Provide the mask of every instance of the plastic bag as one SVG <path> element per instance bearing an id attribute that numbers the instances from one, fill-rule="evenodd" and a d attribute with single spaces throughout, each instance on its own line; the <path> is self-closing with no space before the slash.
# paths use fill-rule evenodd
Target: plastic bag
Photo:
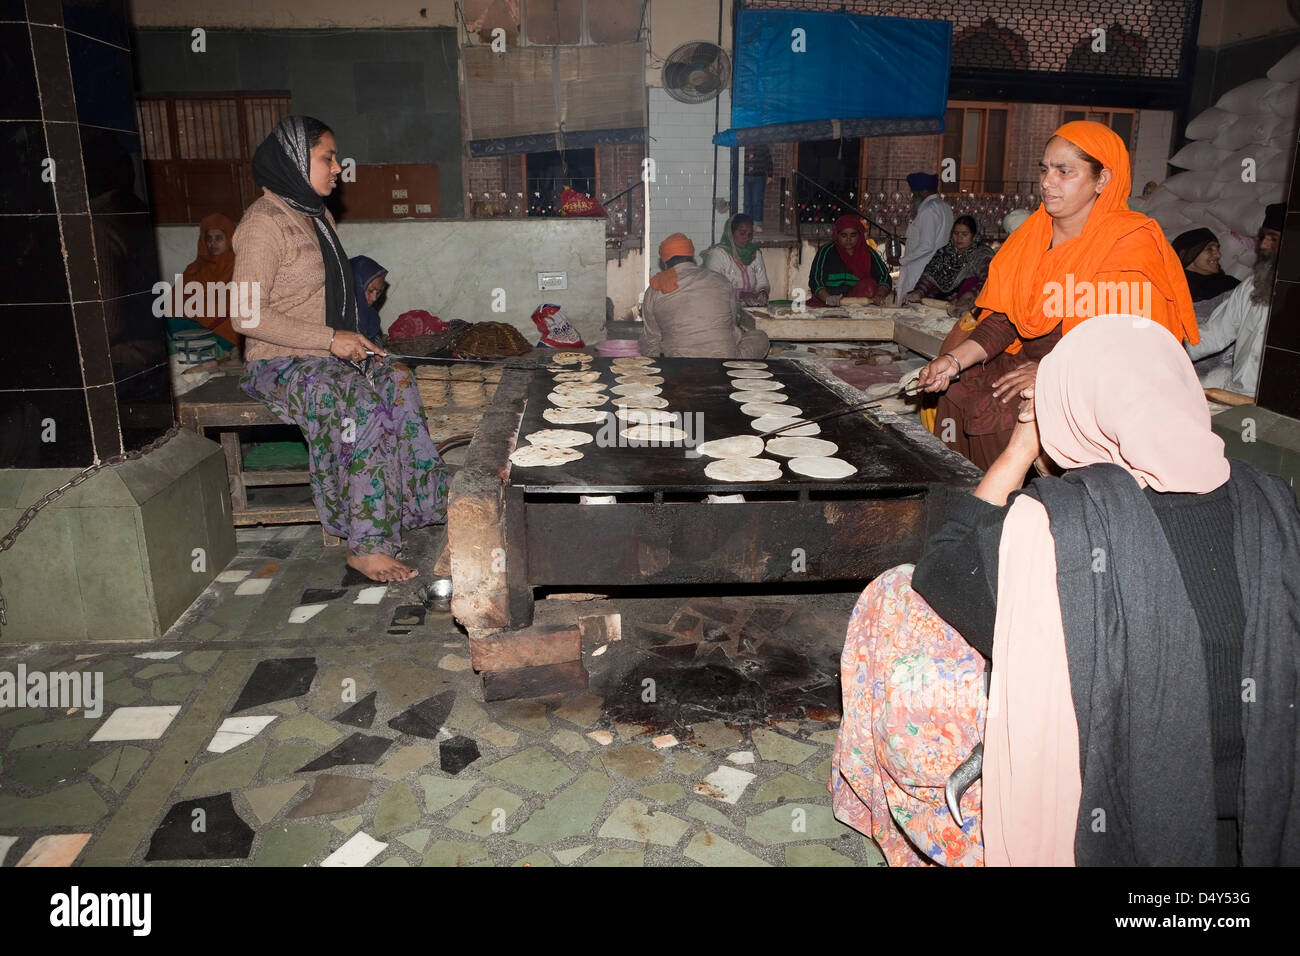
<path id="1" fill-rule="evenodd" d="M 537 307 L 532 314 L 532 320 L 538 329 L 541 336 L 539 345 L 544 347 L 559 348 L 581 348 L 585 346 L 580 335 L 568 320 L 560 306 L 551 304 L 544 304 Z"/>

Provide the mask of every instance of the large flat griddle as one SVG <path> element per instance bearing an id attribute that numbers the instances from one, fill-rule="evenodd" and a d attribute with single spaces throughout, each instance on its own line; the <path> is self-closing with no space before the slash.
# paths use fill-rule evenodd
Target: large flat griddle
<path id="1" fill-rule="evenodd" d="M 767 454 L 763 456 L 782 463 L 782 478 L 771 482 L 719 482 L 705 476 L 705 467 L 712 459 L 683 446 L 624 445 L 599 447 L 601 432 L 607 439 L 616 434 L 608 424 L 555 425 L 543 419 L 555 374 L 539 367 L 529 388 L 519 433 L 520 444 L 533 432 L 557 427 L 590 433 L 597 440 L 578 447 L 584 457 L 555 467 L 511 467 L 509 483 L 533 493 L 610 494 L 658 491 L 725 494 L 770 491 L 775 488 L 897 493 L 950 479 L 951 473 L 869 412 L 854 412 L 819 423 L 821 430 L 816 437 L 834 442 L 840 448 L 836 455 L 857 467 L 857 474 L 838 480 L 815 480 L 792 472 L 783 457 Z M 670 404 L 666 410 L 687 417 L 685 427 L 694 444 L 725 437 L 759 434 L 729 394 L 743 388 L 744 379 L 732 379 L 720 360 L 659 358 L 654 363 L 662 372 L 661 396 Z M 783 382 L 787 403 L 802 409 L 801 417 L 811 418 L 845 409 L 850 403 L 816 375 L 821 367 L 794 360 L 769 359 L 765 362 L 775 381 Z M 590 368 L 601 373 L 600 382 L 612 388 L 617 383 L 608 359 L 595 359 Z M 598 409 L 612 413 L 617 407 L 609 401 Z M 628 425 L 619 420 L 619 432 Z"/>

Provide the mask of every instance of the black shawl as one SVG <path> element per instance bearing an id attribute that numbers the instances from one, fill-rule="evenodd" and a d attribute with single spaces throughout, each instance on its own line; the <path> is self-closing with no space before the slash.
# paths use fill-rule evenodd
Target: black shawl
<path id="1" fill-rule="evenodd" d="M 1048 512 L 1058 566 L 1058 584 L 1074 705 L 1079 731 L 1082 790 L 1075 843 L 1077 865 L 1213 865 L 1215 861 L 1215 810 L 1207 677 L 1198 622 L 1158 518 L 1131 475 L 1116 465 L 1100 464 L 1073 471 L 1060 479 L 1041 479 L 1025 492 L 1041 500 Z M 1238 804 L 1242 862 L 1246 865 L 1300 865 L 1300 787 L 1296 779 L 1300 732 L 1296 711 L 1300 688 L 1300 517 L 1293 493 L 1282 481 L 1234 459 L 1229 482 L 1238 576 L 1246 611 L 1242 666 L 1244 758 Z"/>
<path id="2" fill-rule="evenodd" d="M 333 329 L 356 332 L 359 326 L 352 271 L 338 236 L 327 218 L 324 202 L 310 184 L 310 149 L 303 116 L 289 116 L 283 118 L 255 151 L 252 168 L 255 183 L 275 193 L 293 209 L 310 217 L 315 225 L 324 265 L 326 300 L 326 324 Z"/>

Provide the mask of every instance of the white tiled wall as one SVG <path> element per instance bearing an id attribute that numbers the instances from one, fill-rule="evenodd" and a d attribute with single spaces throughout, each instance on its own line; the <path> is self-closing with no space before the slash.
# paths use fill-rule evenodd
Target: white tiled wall
<path id="1" fill-rule="evenodd" d="M 1163 182 L 1168 176 L 1167 161 L 1170 156 L 1173 137 L 1173 113 L 1169 111 L 1143 110 L 1138 114 L 1137 139 L 1133 155 L 1132 195 L 1139 196 L 1148 181 Z"/>
<path id="2" fill-rule="evenodd" d="M 656 160 L 656 181 L 650 185 L 650 239 L 652 252 L 667 235 L 680 231 L 691 238 L 698 253 L 710 245 L 711 229 L 718 236 L 726 220 L 727 213 L 716 213 L 713 208 L 714 190 L 713 166 L 714 158 L 715 105 L 713 101 L 696 105 L 679 103 L 657 87 L 649 89 L 649 156 Z M 725 200 L 729 197 L 730 149 L 719 147 L 716 196 Z M 730 127 L 730 106 L 728 93 L 723 92 L 720 103 L 720 127 L 724 130 Z M 652 263 L 652 272 L 658 268 Z"/>

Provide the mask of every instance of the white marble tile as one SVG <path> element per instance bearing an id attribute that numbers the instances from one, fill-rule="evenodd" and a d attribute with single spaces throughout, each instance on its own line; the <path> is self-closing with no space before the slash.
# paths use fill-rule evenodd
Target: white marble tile
<path id="1" fill-rule="evenodd" d="M 364 832 L 359 832 L 319 864 L 324 867 L 364 867 L 389 845 L 372 838 Z"/>
<path id="2" fill-rule="evenodd" d="M 277 718 L 273 716 L 248 716 L 227 718 L 219 727 L 212 740 L 208 745 L 207 750 L 216 753 L 224 753 L 252 739 Z"/>
<path id="3" fill-rule="evenodd" d="M 92 654 L 79 654 L 75 656 L 75 661 L 80 661 L 95 658 L 101 655 L 97 653 Z"/>
<path id="4" fill-rule="evenodd" d="M 299 624 L 304 623 L 325 609 L 329 605 L 323 603 L 319 604 L 301 605 L 291 611 L 288 619 L 288 623 L 293 624 Z"/>
<path id="5" fill-rule="evenodd" d="M 755 778 L 754 774 L 731 767 L 722 766 L 695 785 L 694 792 L 731 804 L 736 804 L 746 788 Z"/>
<path id="6" fill-rule="evenodd" d="M 677 738 L 672 734 L 663 734 L 652 738 L 651 742 L 656 749 L 666 749 L 677 746 L 679 742 Z"/>
<path id="7" fill-rule="evenodd" d="M 2 865 L 10 848 L 17 842 L 18 838 L 13 836 L 0 836 L 0 865 Z"/>
<path id="8" fill-rule="evenodd" d="M 236 588 L 234 593 L 239 596 L 252 595 L 257 595 L 265 593 L 271 584 L 271 578 L 253 578 L 241 582 Z"/>
<path id="9" fill-rule="evenodd" d="M 157 739 L 162 735 L 179 712 L 181 706 L 163 706 L 120 707 L 111 714 L 91 738 L 92 742 L 143 740 Z"/>
<path id="10" fill-rule="evenodd" d="M 749 765 L 755 763 L 755 754 L 751 751 L 742 751 L 729 754 L 726 760 L 738 765 Z"/>
<path id="11" fill-rule="evenodd" d="M 216 576 L 215 581 L 221 583 L 238 583 L 244 580 L 251 573 L 251 569 L 246 569 L 242 570 L 229 570 L 221 572 Z"/>
<path id="12" fill-rule="evenodd" d="M 92 836 L 89 833 L 46 835 L 36 840 L 28 851 L 14 866 L 18 867 L 70 867 Z"/>
<path id="13" fill-rule="evenodd" d="M 379 604 L 385 595 L 387 590 L 387 585 L 381 585 L 362 588 L 353 603 L 361 605 L 366 605 Z"/>
<path id="14" fill-rule="evenodd" d="M 155 651 L 151 652 L 145 652 L 134 655 L 137 659 L 156 660 L 167 660 L 179 655 L 182 651 Z"/>

